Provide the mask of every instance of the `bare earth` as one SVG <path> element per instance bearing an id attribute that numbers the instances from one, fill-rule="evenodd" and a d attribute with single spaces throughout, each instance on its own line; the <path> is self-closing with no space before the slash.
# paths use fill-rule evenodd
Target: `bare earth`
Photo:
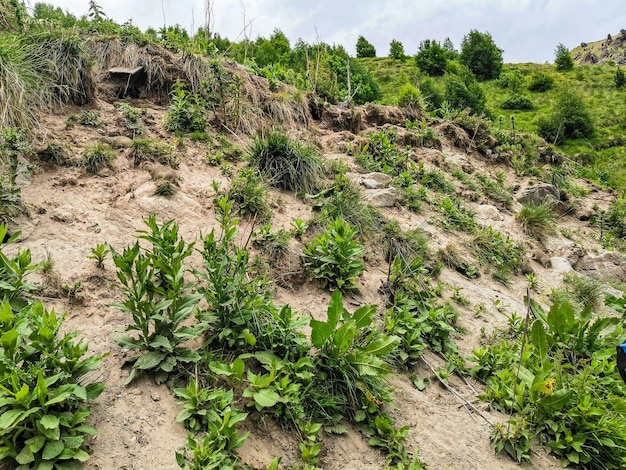
<path id="1" fill-rule="evenodd" d="M 76 168 L 51 167 L 21 178 L 24 200 L 31 206 L 30 216 L 19 219 L 17 226 L 22 232 L 18 248 L 31 248 L 35 260 L 42 260 L 49 251 L 55 262 L 54 268 L 59 284 L 83 283 L 78 301 L 70 304 L 50 287 L 46 304 L 67 313 L 66 329 L 79 330 L 93 353 L 111 352 L 97 373 L 107 386 L 93 410 L 91 423 L 100 433 L 91 443 L 93 454 L 85 468 L 108 470 L 131 469 L 176 469 L 175 451 L 185 445 L 186 430 L 174 421 L 179 409 L 167 386 L 157 386 L 145 377 L 127 387 L 123 385 L 129 371 L 121 369 L 126 354 L 112 340 L 130 319 L 106 305 L 118 299 L 113 265 L 109 257 L 103 270 L 87 257 L 96 243 L 109 242 L 117 251 L 134 242 L 136 231 L 143 228 L 142 218 L 154 212 L 160 222 L 176 218 L 186 241 L 196 240 L 215 226 L 213 200 L 215 194 L 209 183 L 215 179 L 226 188 L 230 181 L 216 168 L 205 164 L 206 147 L 187 140 L 180 169 L 181 189 L 171 200 L 153 196 L 155 186 L 146 170 L 134 169 L 126 157 L 127 149 L 121 149 L 112 169 L 105 169 L 93 177 Z M 420 448 L 419 454 L 430 470 L 518 469 L 508 457 L 497 458 L 489 446 L 489 423 L 507 419 L 475 398 L 481 391 L 481 384 L 450 377 L 450 385 L 465 401 L 440 385 L 430 369 L 421 362 L 414 373 L 431 382 L 422 393 L 413 386 L 407 372 L 391 377 L 396 407 L 391 413 L 399 425 L 409 424 L 408 448 Z M 460 323 L 467 331 L 457 339 L 461 352 L 467 355 L 480 341 L 482 332 L 489 334 L 494 328 L 506 325 L 506 315 L 515 312 L 524 316 L 525 279 L 518 276 L 508 288 L 494 283 L 488 275 L 472 281 L 446 268 L 440 279 L 463 292 L 472 305 L 460 308 Z M 246 464 L 264 470 L 274 456 L 283 456 L 282 465 L 299 461 L 298 440 L 268 418 L 248 419 L 244 425 L 251 433 L 240 453 Z M 326 436 L 320 466 L 326 469 L 384 469 L 384 455 L 369 446 L 365 437 L 352 429 L 345 436 Z M 118 115 L 111 104 L 99 101 L 96 107 L 108 124 L 101 130 L 80 126 L 65 130 L 65 122 L 71 110 L 44 119 L 44 125 L 55 138 L 69 143 L 78 157 L 83 147 L 105 135 L 122 133 L 115 123 Z M 276 304 L 289 304 L 304 316 L 324 317 L 330 294 L 308 283 L 289 289 L 276 287 Z M 386 265 L 378 254 L 371 253 L 360 293 L 348 298 L 350 309 L 365 303 L 384 304 L 378 290 L 385 277 Z M 460 246 L 462 242 L 442 233 L 428 221 L 432 213 L 414 214 L 396 206 L 385 211 L 386 216 L 397 219 L 404 229 L 420 227 L 432 234 L 431 246 L 435 250 L 453 241 Z M 310 218 L 311 208 L 288 193 L 272 192 L 275 209 L 272 228 L 288 227 L 293 218 Z M 561 283 L 562 271 L 532 263 L 541 282 L 539 299 Z M 471 161 L 475 168 L 500 170 L 455 147 L 445 143 L 445 156 L 456 163 Z M 523 240 L 510 214 L 499 210 L 497 217 L 480 221 Z M 155 123 L 147 132 L 150 137 L 166 136 L 158 124 L 167 110 L 147 102 L 133 102 L 133 106 L 146 106 Z M 353 160 L 325 143 L 342 140 L 342 135 L 318 129 L 318 140 L 326 145 L 325 151 L 357 168 Z M 530 469 L 560 469 L 560 463 L 537 448 Z M 442 359 L 428 352 L 424 357 L 434 368 L 442 365 Z M 295 241 L 290 262 L 298 266 L 298 245 Z M 244 220 L 239 228 L 245 237 L 252 227 Z M 424 151 L 423 159 L 429 164 L 433 151 Z M 479 315 L 474 314 L 481 301 L 485 310 Z M 572 230 L 589 230 L 572 222 Z M 603 194 L 591 195 L 601 201 Z"/>

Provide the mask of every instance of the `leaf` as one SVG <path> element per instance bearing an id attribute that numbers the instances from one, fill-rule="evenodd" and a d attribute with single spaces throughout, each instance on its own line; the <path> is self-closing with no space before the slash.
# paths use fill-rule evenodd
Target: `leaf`
<path id="1" fill-rule="evenodd" d="M 167 355 L 167 353 L 160 351 L 152 351 L 147 354 L 140 357 L 136 362 L 134 368 L 142 370 L 147 370 L 152 369 L 159 365 L 163 361 Z"/>
<path id="2" fill-rule="evenodd" d="M 27 384 L 23 384 L 21 388 L 15 395 L 15 399 L 19 402 L 26 406 L 26 399 L 28 395 L 29 391 L 29 388 Z"/>
<path id="3" fill-rule="evenodd" d="M 86 386 L 87 400 L 93 400 L 99 396 L 105 388 L 105 384 L 103 382 L 99 382 L 97 383 L 93 383 Z"/>
<path id="4" fill-rule="evenodd" d="M 372 305 L 365 305 L 356 310 L 353 314 L 352 318 L 355 322 L 358 329 L 366 328 L 370 325 L 374 316 L 376 312 L 376 306 Z"/>
<path id="5" fill-rule="evenodd" d="M 544 397 L 538 401 L 538 404 L 545 407 L 556 411 L 560 410 L 568 404 L 573 394 L 573 390 L 569 389 L 561 389 L 556 391 L 552 394 L 548 396 Z"/>
<path id="6" fill-rule="evenodd" d="M 531 332 L 531 342 L 536 349 L 538 358 L 542 363 L 546 360 L 548 352 L 548 346 L 546 333 L 542 323 L 539 321 L 534 321 Z"/>
<path id="7" fill-rule="evenodd" d="M 356 331 L 356 326 L 354 321 L 350 320 L 339 327 L 333 336 L 333 343 L 335 347 L 335 352 L 334 356 L 339 357 L 344 356 L 351 347 L 353 343 L 354 338 Z"/>
<path id="8" fill-rule="evenodd" d="M 262 408 L 271 407 L 275 405 L 280 401 L 281 401 L 281 397 L 273 390 L 266 388 L 258 391 L 253 394 L 253 398 L 256 403 Z"/>
<path id="9" fill-rule="evenodd" d="M 28 464 L 34 461 L 35 459 L 33 452 L 29 447 L 24 447 L 21 451 L 15 458 L 15 459 L 19 464 L 24 465 Z"/>
<path id="10" fill-rule="evenodd" d="M 4 431 L 10 428 L 15 424 L 22 420 L 24 417 L 25 411 L 17 409 L 13 409 L 7 411 L 0 416 L 0 435 L 5 434 L 1 431 Z"/>
<path id="11" fill-rule="evenodd" d="M 59 419 L 57 416 L 53 415 L 45 415 L 41 418 L 40 422 L 41 426 L 45 429 L 50 430 L 57 428 L 59 425 Z"/>
<path id="12" fill-rule="evenodd" d="M 365 351 L 375 356 L 382 356 L 387 354 L 392 351 L 397 347 L 401 340 L 398 336 L 382 336 L 373 341 L 366 346 Z"/>
<path id="13" fill-rule="evenodd" d="M 334 326 L 327 322 L 320 321 L 313 318 L 310 320 L 311 334 L 311 342 L 316 348 L 321 349 L 334 332 Z"/>
<path id="14" fill-rule="evenodd" d="M 344 314 L 345 310 L 343 304 L 342 295 L 340 291 L 334 291 L 331 298 L 327 311 L 327 320 L 333 331 L 334 330 L 338 322 Z"/>
<path id="15" fill-rule="evenodd" d="M 173 348 L 169 340 L 165 337 L 161 335 L 156 335 L 150 345 L 150 347 L 155 348 L 162 348 L 168 351 L 169 352 L 171 352 Z"/>
<path id="16" fill-rule="evenodd" d="M 31 452 L 35 453 L 39 451 L 43 446 L 45 444 L 46 440 L 44 436 L 36 436 L 34 437 L 29 439 L 25 441 L 25 443 L 31 451 Z"/>
<path id="17" fill-rule="evenodd" d="M 65 447 L 63 441 L 59 440 L 51 441 L 47 442 L 43 450 L 42 457 L 45 460 L 51 460 L 61 454 Z"/>
<path id="18" fill-rule="evenodd" d="M 211 361 L 209 364 L 209 369 L 214 373 L 218 375 L 228 376 L 232 376 L 233 372 L 230 366 L 221 362 L 215 361 Z"/>

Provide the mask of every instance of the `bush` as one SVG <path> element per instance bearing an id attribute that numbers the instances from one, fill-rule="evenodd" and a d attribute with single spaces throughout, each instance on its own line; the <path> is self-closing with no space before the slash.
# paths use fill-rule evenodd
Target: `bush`
<path id="1" fill-rule="evenodd" d="M 310 193 L 315 190 L 318 178 L 321 172 L 321 163 L 319 159 L 317 150 L 310 146 L 301 144 L 290 139 L 287 135 L 277 132 L 272 132 L 266 137 L 257 138 L 250 150 L 252 165 L 256 166 L 272 186 L 290 191 Z"/>
<path id="2" fill-rule="evenodd" d="M 115 158 L 116 154 L 114 150 L 107 144 L 100 142 L 86 147 L 83 152 L 83 156 L 79 164 L 82 167 L 90 174 L 95 174 L 104 166 L 110 166 L 112 160 Z"/>
<path id="3" fill-rule="evenodd" d="M 509 89 L 513 93 L 517 93 L 521 87 L 524 81 L 524 77 L 520 71 L 516 69 L 512 69 L 501 73 L 497 81 L 498 85 L 499 86 L 504 89 Z"/>
<path id="4" fill-rule="evenodd" d="M 327 229 L 304 247 L 302 256 L 304 265 L 311 273 L 314 278 L 321 281 L 324 288 L 344 290 L 359 288 L 355 278 L 364 271 L 365 266 L 360 257 L 364 249 L 363 245 L 354 240 L 358 230 L 342 219 L 338 219 L 329 225 Z"/>
<path id="5" fill-rule="evenodd" d="M 511 94 L 502 102 L 501 107 L 502 109 L 513 110 L 531 110 L 535 108 L 531 100 L 527 97 L 520 94 Z"/>
<path id="6" fill-rule="evenodd" d="M 440 85 L 432 78 L 427 77 L 420 80 L 419 87 L 420 92 L 429 110 L 435 110 L 440 109 L 444 101 L 444 92 Z"/>
<path id="7" fill-rule="evenodd" d="M 447 66 L 448 54 L 444 48 L 437 41 L 428 39 L 420 42 L 419 49 L 415 59 L 417 67 L 423 72 L 431 76 L 440 76 L 444 75 Z"/>
<path id="8" fill-rule="evenodd" d="M 172 146 L 166 142 L 153 140 L 149 138 L 133 139 L 130 152 L 128 156 L 132 159 L 134 167 L 139 167 L 142 163 L 155 161 L 164 165 L 168 165 L 174 168 L 178 168 L 180 161 L 174 154 L 174 150 Z"/>
<path id="9" fill-rule="evenodd" d="M 523 204 L 522 208 L 515 216 L 515 220 L 521 227 L 524 233 L 539 240 L 556 233 L 556 214 L 551 204 L 541 204 L 537 205 L 532 203 Z"/>
<path id="10" fill-rule="evenodd" d="M 593 134 L 595 129 L 592 118 L 582 97 L 573 91 L 568 89 L 564 89 L 559 92 L 552 114 L 549 117 L 540 119 L 538 123 L 538 132 L 545 139 L 550 142 L 559 143 L 566 139 L 576 139 L 589 137 Z"/>
<path id="11" fill-rule="evenodd" d="M 424 109 L 425 105 L 424 100 L 420 91 L 411 84 L 405 84 L 401 89 L 398 95 L 398 106 L 402 108 L 406 108 L 412 110 L 420 110 Z"/>
<path id="12" fill-rule="evenodd" d="M 472 29 L 463 39 L 461 45 L 461 50 L 459 58 L 460 62 L 469 68 L 469 69 L 476 77 L 480 81 L 498 78 L 503 65 L 502 50 L 497 47 L 491 36 L 488 32 L 482 33 Z"/>
<path id="13" fill-rule="evenodd" d="M 204 113 L 204 108 L 200 98 L 188 92 L 182 82 L 178 81 L 173 84 L 170 95 L 171 101 L 169 110 L 166 116 L 164 126 L 168 131 L 178 133 L 197 132 L 201 132 L 205 130 L 206 124 Z"/>
<path id="14" fill-rule="evenodd" d="M 540 92 L 544 92 L 549 90 L 554 87 L 554 78 L 549 73 L 543 72 L 536 72 L 531 75 L 530 80 L 528 87 L 529 91 Z"/>
<path id="15" fill-rule="evenodd" d="M 445 78 L 445 98 L 452 108 L 459 110 L 468 109 L 474 114 L 480 114 L 485 110 L 486 102 L 486 98 L 484 93 L 473 74 L 468 69 L 461 69 L 459 74 L 447 74 Z"/>
<path id="16" fill-rule="evenodd" d="M 265 218 L 270 214 L 268 202 L 268 188 L 261 176 L 251 169 L 244 169 L 239 172 L 238 176 L 232 183 L 228 196 L 230 200 L 234 201 L 241 215 L 251 215 L 260 217 L 261 219 Z"/>

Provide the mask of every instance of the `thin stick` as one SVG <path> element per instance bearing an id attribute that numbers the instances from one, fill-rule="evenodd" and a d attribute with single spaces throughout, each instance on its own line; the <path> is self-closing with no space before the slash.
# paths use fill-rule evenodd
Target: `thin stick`
<path id="1" fill-rule="evenodd" d="M 507 434 L 510 432 L 511 420 L 514 410 L 515 403 L 517 390 L 517 385 L 519 380 L 519 376 L 525 348 L 525 344 L 527 336 L 529 322 L 531 310 L 531 292 L 529 287 L 527 287 L 527 294 L 526 298 L 527 302 L 527 308 L 524 327 L 521 347 L 520 354 L 513 390 L 513 396 L 512 403 L 509 415 L 508 425 L 507 430 Z"/>
<path id="2" fill-rule="evenodd" d="M 490 425 L 492 425 L 491 421 L 487 418 L 469 401 L 453 388 L 442 379 L 430 363 L 422 356 L 420 358 L 424 363 L 431 371 L 443 386 L 447 390 L 457 397 L 458 399 L 462 401 L 466 409 L 470 408 Z"/>

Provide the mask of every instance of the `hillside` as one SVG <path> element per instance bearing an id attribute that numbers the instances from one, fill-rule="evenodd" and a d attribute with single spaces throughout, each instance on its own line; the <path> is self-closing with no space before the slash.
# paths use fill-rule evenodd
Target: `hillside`
<path id="1" fill-rule="evenodd" d="M 626 30 L 622 29 L 618 34 L 613 35 L 609 33 L 605 39 L 587 43 L 583 42 L 571 51 L 572 57 L 577 64 L 587 64 L 591 65 L 598 64 L 606 64 L 611 63 L 615 65 L 626 65 Z"/>
<path id="2" fill-rule="evenodd" d="M 0 31 L 0 51 L 11 50 L 0 77 L 11 100 L 0 120 L 0 308 L 0 465 L 9 468 L 170 469 L 178 468 L 329 469 L 517 469 L 520 462 L 533 469 L 619 469 L 626 461 L 626 394 L 614 360 L 626 310 L 625 209 L 618 192 L 587 177 L 571 151 L 578 141 L 557 147 L 530 132 L 534 121 L 513 113 L 517 127 L 461 111 L 436 116 L 414 106 L 332 104 L 330 97 L 299 89 L 269 76 L 220 56 L 180 51 L 108 21 L 85 20 L 88 30 L 40 31 L 34 22 L 29 36 Z M 589 145 L 598 145 L 620 126 L 613 120 L 622 105 L 607 104 L 604 85 L 594 98 L 594 113 L 609 117 Z M 614 168 L 605 166 L 621 143 L 597 150 L 597 166 L 615 186 L 622 181 L 622 161 Z M 588 82 L 609 72 L 580 67 L 581 79 L 559 74 L 558 83 Z M 523 64 L 505 68 L 527 79 L 543 66 Z M 411 79 L 411 69 L 389 69 L 389 84 Z M 490 81 L 490 108 L 509 92 Z M 553 94 L 532 95 L 543 111 L 554 105 Z"/>

